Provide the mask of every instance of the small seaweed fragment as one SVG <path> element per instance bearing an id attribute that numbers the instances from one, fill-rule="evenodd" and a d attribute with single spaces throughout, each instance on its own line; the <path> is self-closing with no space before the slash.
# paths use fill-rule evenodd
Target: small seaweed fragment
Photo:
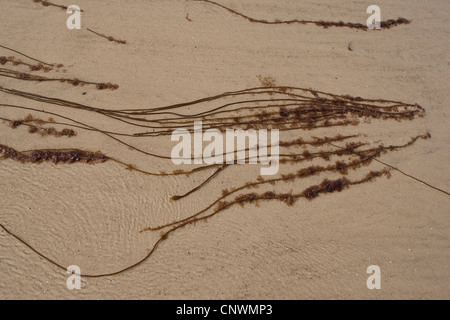
<path id="1" fill-rule="evenodd" d="M 107 36 L 105 35 L 92 30 L 92 29 L 87 28 L 87 32 L 88 31 L 97 35 L 104 38 L 110 40 L 108 41 L 115 42 L 121 44 L 125 44 L 127 43 L 126 40 L 122 40 L 116 39 L 110 36 Z"/>

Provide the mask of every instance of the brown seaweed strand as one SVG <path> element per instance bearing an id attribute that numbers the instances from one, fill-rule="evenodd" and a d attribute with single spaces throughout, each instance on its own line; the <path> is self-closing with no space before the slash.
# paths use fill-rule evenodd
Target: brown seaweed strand
<path id="1" fill-rule="evenodd" d="M 33 150 L 20 152 L 8 146 L 0 144 L 0 159 L 9 159 L 24 163 L 34 163 L 53 162 L 54 164 L 65 163 L 85 163 L 90 164 L 103 163 L 111 159 L 99 152 L 90 152 L 78 149 L 38 150 Z"/>
<path id="2" fill-rule="evenodd" d="M 97 32 L 91 29 L 87 28 L 87 32 L 88 31 L 96 35 L 104 38 L 110 41 L 115 42 L 121 44 L 125 44 L 127 43 L 126 40 L 122 40 L 116 39 L 110 36 L 107 36 L 103 34 Z"/>
<path id="3" fill-rule="evenodd" d="M 31 0 L 36 3 L 39 3 L 43 6 L 47 7 L 51 6 L 60 8 L 64 10 L 66 10 L 69 8 L 66 6 L 55 4 L 51 2 L 43 0 Z M 79 11 L 83 12 L 85 11 L 81 10 Z"/>
<path id="4" fill-rule="evenodd" d="M 23 56 L 27 58 L 42 64 L 53 67 L 56 65 L 54 64 L 50 64 L 42 61 L 35 58 L 33 58 L 23 53 L 8 47 L 1 45 L 0 46 L 0 47 L 10 51 L 14 52 Z"/>
<path id="5" fill-rule="evenodd" d="M 343 27 L 368 31 L 368 26 L 360 23 L 346 23 L 342 21 L 337 22 L 323 21 L 299 20 L 298 19 L 283 21 L 277 19 L 272 21 L 257 19 L 250 17 L 230 8 L 216 2 L 208 0 L 193 0 L 200 2 L 205 2 L 219 7 L 226 10 L 231 13 L 235 15 L 239 16 L 253 23 L 257 23 L 271 25 L 279 25 L 300 24 L 304 25 L 309 24 L 313 24 L 317 26 L 322 27 L 326 29 L 330 27 Z M 396 26 L 404 24 L 409 24 L 412 22 L 410 20 L 403 18 L 398 18 L 397 20 L 391 19 L 381 22 L 381 29 L 389 29 Z"/>
<path id="6" fill-rule="evenodd" d="M 188 192 L 183 195 L 178 196 L 178 195 L 173 196 L 171 199 L 174 200 L 179 200 L 184 198 L 188 196 L 201 189 L 202 188 L 216 177 L 224 170 L 230 165 L 226 164 L 221 166 L 218 169 L 202 183 L 198 186 L 194 188 Z"/>
<path id="7" fill-rule="evenodd" d="M 68 269 L 64 267 L 60 264 L 56 262 L 56 261 L 41 253 L 32 246 L 29 243 L 10 231 L 2 224 L 0 224 L 0 227 L 8 234 L 14 238 L 34 252 L 39 256 L 55 266 L 63 270 L 64 270 Z"/>
<path id="8" fill-rule="evenodd" d="M 67 83 L 71 84 L 75 86 L 82 85 L 80 86 L 87 85 L 95 85 L 98 90 L 104 90 L 106 89 L 111 90 L 115 90 L 119 88 L 118 84 L 106 83 L 101 83 L 86 81 L 78 79 L 58 78 L 51 78 L 42 76 L 38 76 L 26 73 L 8 69 L 4 68 L 0 68 L 0 76 L 7 77 L 19 80 L 31 81 L 42 82 L 46 82 L 57 81 L 63 83 Z"/>
<path id="9" fill-rule="evenodd" d="M 402 170 L 376 158 L 372 159 L 398 172 L 407 177 L 425 185 L 444 194 L 449 195 L 450 195 L 450 193 L 440 188 L 434 186 L 428 183 L 423 180 L 406 173 Z M 427 133 L 426 135 L 420 137 L 423 138 L 431 138 L 431 134 Z M 340 146 L 336 145 L 333 143 L 329 142 L 329 144 L 337 148 L 343 148 Z M 355 150 L 354 154 L 358 154 L 357 150 L 356 152 Z"/>
<path id="10" fill-rule="evenodd" d="M 132 164 L 126 163 L 118 159 L 104 155 L 100 152 L 92 152 L 74 148 L 54 149 L 41 149 L 18 151 L 11 147 L 0 144 L 0 160 L 8 160 L 8 159 L 24 163 L 30 163 L 39 164 L 45 162 L 52 162 L 56 164 L 61 163 L 74 163 L 78 162 L 91 164 L 102 163 L 107 161 L 111 161 L 124 166 L 127 170 L 134 171 L 147 175 L 154 176 L 165 176 L 188 175 L 186 176 L 206 170 L 219 168 L 221 165 L 208 165 L 201 167 L 195 168 L 189 171 L 178 170 L 171 173 L 163 173 L 165 172 L 156 173 L 145 171 L 138 168 Z"/>
<path id="11" fill-rule="evenodd" d="M 35 64 L 24 62 L 20 59 L 17 59 L 13 56 L 5 57 L 7 56 L 0 56 L 0 65 L 4 65 L 9 62 L 10 63 L 15 66 L 20 65 L 24 65 L 28 67 L 29 67 L 30 71 L 41 71 L 41 70 L 47 73 L 53 70 L 53 66 L 46 66 L 41 63 Z M 60 69 L 63 65 L 57 65 Z"/>

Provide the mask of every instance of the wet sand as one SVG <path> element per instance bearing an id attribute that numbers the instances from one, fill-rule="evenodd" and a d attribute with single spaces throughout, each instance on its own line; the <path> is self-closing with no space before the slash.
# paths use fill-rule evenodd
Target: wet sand
<path id="1" fill-rule="evenodd" d="M 361 128 L 362 132 L 396 143 L 425 132 L 432 134 L 432 139 L 418 142 L 409 148 L 382 156 L 381 160 L 446 191 L 450 190 L 448 166 L 450 137 L 448 121 L 450 53 L 448 17 L 449 1 L 379 1 L 383 19 L 402 17 L 411 19 L 413 23 L 388 30 L 367 32 L 345 28 L 324 29 L 313 25 L 287 25 L 275 26 L 252 23 L 217 7 L 194 1 L 129 1 L 77 1 L 82 10 L 82 30 L 67 30 L 66 25 L 67 14 L 59 8 L 45 7 L 30 0 L 1 2 L 0 44 L 20 51 L 47 62 L 65 64 L 56 75 L 119 84 L 119 90 L 97 90 L 91 86 L 73 86 L 66 83 L 30 82 L 0 77 L 1 86 L 109 109 L 136 109 L 171 105 L 231 91 L 261 86 L 260 76 L 274 79 L 277 85 L 293 86 L 372 99 L 385 99 L 421 104 L 426 110 L 425 118 L 408 123 L 384 122 Z M 397 172 L 392 172 L 392 177 L 321 197 L 312 201 L 300 200 L 292 208 L 278 202 L 233 207 L 209 220 L 176 231 L 142 264 L 122 274 L 94 279 L 83 278 L 81 290 L 67 290 L 67 274 L 44 259 L 5 232 L 0 230 L 0 298 L 5 299 L 445 299 L 450 299 L 450 241 L 449 197 Z M 191 197 L 174 203 L 169 198 L 198 185 L 207 175 L 184 177 L 151 177 L 128 171 L 114 163 L 93 166 L 44 164 L 32 165 L 0 160 L 0 223 L 50 258 L 64 266 L 79 265 L 82 273 L 106 273 L 124 268 L 142 259 L 158 239 L 159 232 L 139 233 L 145 227 L 167 223 L 187 216 L 209 204 L 225 188 L 235 187 L 253 179 L 258 168 L 235 167 Z M 364 23 L 368 16 L 365 1 L 246 1 L 222 0 L 221 4 L 260 19 L 305 19 Z M 25 150 L 41 148 L 83 148 L 102 152 L 148 169 L 164 170 L 164 163 L 132 152 L 100 134 L 80 131 L 74 139 L 32 136 L 20 128 L 13 130 L 2 123 L 0 129 L 1 143 Z M 1 93 L 0 104 L 17 104 L 59 112 L 60 108 Z M 367 290 L 367 270 L 371 264 L 381 267 L 381 290 Z M 148 150 L 166 150 L 169 137 L 138 141 L 137 145 Z M 121 126 L 96 115 L 84 119 L 95 126 L 120 130 Z M 23 111 L 1 108 L 1 117 L 18 118 L 28 115 Z M 127 42 L 121 45 L 88 32 L 85 27 Z M 308 181 L 281 187 L 305 189 Z M 78 111 L 63 110 L 67 117 L 81 117 Z M 0 56 L 17 55 L 0 48 Z M 373 164 L 373 169 L 383 169 L 382 164 Z"/>

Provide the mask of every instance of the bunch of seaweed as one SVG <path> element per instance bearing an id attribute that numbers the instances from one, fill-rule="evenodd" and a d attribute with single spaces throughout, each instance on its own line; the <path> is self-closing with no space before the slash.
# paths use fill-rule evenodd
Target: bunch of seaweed
<path id="1" fill-rule="evenodd" d="M 64 100 L 1 87 L 1 92 L 27 99 L 79 110 L 86 114 L 93 113 L 130 126 L 130 132 L 105 131 L 64 115 L 22 106 L 1 104 L 2 107 L 39 112 L 57 118 L 65 119 L 64 124 L 88 131 L 103 134 L 126 146 L 150 156 L 171 159 L 167 156 L 149 153 L 121 140 L 118 136 L 126 136 L 132 139 L 142 138 L 153 139 L 155 135 L 146 132 L 132 133 L 132 128 L 156 124 L 159 129 L 158 135 L 164 135 L 177 128 L 193 129 L 192 123 L 196 118 L 206 122 L 206 128 L 215 128 L 222 131 L 228 128 L 274 128 L 297 133 L 336 127 L 358 127 L 358 120 L 401 121 L 410 121 L 424 116 L 425 110 L 419 105 L 379 99 L 366 99 L 344 95 L 337 95 L 309 89 L 273 86 L 253 88 L 230 92 L 175 105 L 142 109 L 103 109 Z M 347 178 L 350 171 L 358 172 L 389 152 L 402 150 L 414 144 L 420 139 L 428 139 L 432 136 L 428 133 L 415 136 L 402 145 L 371 144 L 356 140 L 364 135 L 357 132 L 347 135 L 336 134 L 306 139 L 300 138 L 279 141 L 279 147 L 286 150 L 302 148 L 302 152 L 281 152 L 280 163 L 286 164 L 289 172 L 269 179 L 259 178 L 255 181 L 245 183 L 230 190 L 223 190 L 221 195 L 202 210 L 171 223 L 143 228 L 141 232 L 162 232 L 152 250 L 140 262 L 121 270 L 106 274 L 91 274 L 84 277 L 100 277 L 122 273 L 142 263 L 154 253 L 159 244 L 175 231 L 200 221 L 207 221 L 218 214 L 238 205 L 259 204 L 269 201 L 279 201 L 292 206 L 301 199 L 313 200 L 324 194 L 341 192 L 352 187 L 373 181 L 382 176 L 390 177 L 391 172 L 396 167 L 388 166 L 381 170 L 373 170 L 358 179 Z M 51 149 L 18 151 L 6 145 L 0 145 L 1 159 L 36 164 L 47 162 L 58 164 L 82 163 L 99 165 L 114 162 L 122 165 L 127 169 L 147 174 L 164 176 L 184 174 L 191 175 L 205 170 L 214 169 L 214 173 L 199 186 L 180 196 L 172 196 L 173 200 L 180 200 L 190 195 L 214 180 L 232 164 L 201 166 L 192 170 L 167 173 L 151 173 L 103 153 L 74 149 L 55 150 Z M 275 186 L 282 182 L 296 183 L 311 176 L 324 176 L 323 181 L 297 191 L 285 192 L 275 190 L 258 193 L 249 190 L 260 186 Z M 292 167 L 317 158 L 331 164 L 325 165 L 314 164 L 291 171 Z M 30 116 L 11 125 L 16 127 L 25 123 L 40 123 L 37 117 Z M 2 225 L 3 229 L 31 248 L 26 242 Z M 327 173 L 341 174 L 341 178 L 327 178 Z M 199 105 L 202 112 L 187 113 L 186 110 L 195 110 Z M 306 147 L 321 148 L 319 152 L 310 152 Z M 32 249 L 49 261 L 45 255 Z M 336 143 L 346 143 L 343 147 Z"/>
<path id="2" fill-rule="evenodd" d="M 195 165 L 188 170 L 170 170 L 173 158 L 169 155 L 139 147 L 139 141 L 151 146 L 153 139 L 165 139 L 179 128 L 193 134 L 196 121 L 203 121 L 202 131 L 213 129 L 223 132 L 229 129 L 277 129 L 288 137 L 277 143 L 280 148 L 279 160 L 284 172 L 270 178 L 257 177 L 232 188 L 223 190 L 215 196 L 209 191 L 209 204 L 195 213 L 186 213 L 184 217 L 168 223 L 143 227 L 141 232 L 161 232 L 158 239 L 151 250 L 138 262 L 121 270 L 104 274 L 83 274 L 87 278 L 116 275 L 136 267 L 152 256 L 160 244 L 176 231 L 201 221 L 206 221 L 234 207 L 248 204 L 261 205 L 269 201 L 277 201 L 293 207 L 301 199 L 312 201 L 323 195 L 339 192 L 373 181 L 384 176 L 389 178 L 394 170 L 445 194 L 450 194 L 379 159 L 385 154 L 406 149 L 419 141 L 432 138 L 428 132 L 405 138 L 402 143 L 396 144 L 383 140 L 375 142 L 367 137 L 361 126 L 376 122 L 396 124 L 419 119 L 425 115 L 425 110 L 421 105 L 382 99 L 368 99 L 346 95 L 338 95 L 311 89 L 287 86 L 278 86 L 269 79 L 261 78 L 263 86 L 227 92 L 182 103 L 139 109 L 129 109 L 117 107 L 102 108 L 76 102 L 0 86 L 0 92 L 27 102 L 37 102 L 42 104 L 43 108 L 9 104 L 0 104 L 0 110 L 15 110 L 29 114 L 19 119 L 0 118 L 12 129 L 28 126 L 32 133 L 54 136 L 73 136 L 82 130 L 89 135 L 103 135 L 134 153 L 162 160 L 169 168 L 164 172 L 153 172 L 102 151 L 75 148 L 55 149 L 51 148 L 19 151 L 17 147 L 0 144 L 0 160 L 17 162 L 24 165 L 39 165 L 47 162 L 56 165 L 86 164 L 93 165 L 119 165 L 130 171 L 161 177 L 180 175 L 191 177 L 206 171 L 212 171 L 200 184 L 181 195 L 172 195 L 172 201 L 179 201 L 216 182 L 217 178 L 236 164 Z M 49 258 L 0 223 L 2 229 L 45 259 L 65 271 L 65 267 Z M 100 128 L 88 123 L 93 115 L 103 118 L 106 128 Z M 384 165 L 384 169 L 364 172 L 374 161 Z M 294 187 L 288 192 L 283 192 L 278 186 L 282 183 L 289 183 Z M 251 189 L 265 187 L 273 189 L 258 192 Z M 66 127 L 61 131 L 46 125 Z M 58 106 L 58 113 L 51 111 L 50 106 Z M 322 179 L 319 183 L 309 181 L 314 177 Z M 46 121 L 37 115 L 49 117 Z M 75 111 L 80 114 L 80 118 L 75 117 Z M 241 150 L 233 150 L 235 156 Z M 341 130 L 350 132 L 344 135 Z"/>

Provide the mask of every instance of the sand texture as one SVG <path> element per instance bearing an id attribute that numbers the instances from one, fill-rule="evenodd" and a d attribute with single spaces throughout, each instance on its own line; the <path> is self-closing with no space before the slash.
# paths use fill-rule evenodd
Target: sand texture
<path id="1" fill-rule="evenodd" d="M 0 299 L 450 299 L 450 180 L 448 166 L 450 158 L 449 104 L 450 64 L 449 0 L 379 0 L 383 20 L 405 17 L 412 23 L 376 32 L 343 27 L 322 28 L 313 24 L 266 24 L 253 22 L 210 3 L 181 0 L 75 0 L 82 9 L 82 30 L 70 30 L 65 26 L 69 14 L 60 8 L 25 0 L 0 0 L 0 44 L 50 64 L 63 64 L 50 71 L 31 71 L 28 65 L 6 62 L 1 68 L 43 77 L 76 79 L 95 83 L 74 85 L 57 81 L 32 81 L 8 77 L 0 71 L 0 87 L 108 110 L 133 110 L 163 107 L 250 88 L 286 86 L 320 91 L 318 100 L 327 93 L 363 98 L 365 102 L 382 99 L 402 102 L 410 108 L 424 107 L 424 117 L 414 115 L 413 120 L 360 119 L 359 124 L 281 132 L 281 140 L 303 139 L 355 135 L 369 147 L 403 145 L 415 137 L 429 133 L 431 138 L 418 140 L 406 147 L 381 154 L 376 158 L 406 174 L 390 169 L 391 178 L 382 177 L 310 200 L 299 197 L 291 207 L 282 201 L 260 201 L 230 206 L 206 221 L 193 222 L 171 233 L 143 263 L 120 274 L 94 278 L 82 278 L 82 290 L 69 290 L 66 285 L 67 272 L 44 258 L 6 231 L 0 228 Z M 214 170 L 189 175 L 149 176 L 132 168 L 158 173 L 195 168 L 190 166 L 176 167 L 171 161 L 145 155 L 100 132 L 68 126 L 72 119 L 109 132 L 152 132 L 147 128 L 138 128 L 103 114 L 27 98 L 4 90 L 0 94 L 0 144 L 17 150 L 78 149 L 100 153 L 123 162 L 106 161 L 93 164 L 32 163 L 0 158 L 0 224 L 43 255 L 63 267 L 78 265 L 83 275 L 102 275 L 122 270 L 146 257 L 165 230 L 140 232 L 149 226 L 158 226 L 189 217 L 218 199 L 224 191 L 258 180 L 259 166 L 231 166 L 191 196 L 174 202 L 170 197 L 183 194 L 202 183 Z M 253 18 L 265 20 L 304 20 L 367 23 L 367 1 L 293 0 L 218 0 L 221 4 Z M 274 192 L 296 194 L 327 179 L 340 179 L 340 172 L 325 172 L 317 175 L 263 186 L 235 194 Z M 57 132 L 68 127 L 77 132 L 74 137 L 29 133 L 24 124 L 14 128 L 8 120 L 23 120 L 30 114 L 45 120 L 52 116 Z M 148 152 L 169 155 L 174 144 L 169 136 L 118 137 L 132 146 Z M 229 102 L 240 101 L 238 96 L 222 98 L 176 110 L 182 113 L 204 112 Z M 297 165 L 281 164 L 279 176 L 310 166 L 333 165 L 337 159 L 313 159 Z M 345 179 L 355 181 L 387 166 L 374 160 L 368 165 L 349 172 Z M 368 290 L 366 269 L 373 264 L 381 268 L 381 290 Z M 0 46 L 0 56 L 12 57 L 34 65 L 39 63 Z M 253 98 L 271 100 L 296 91 L 255 94 Z M 327 151 L 331 145 L 307 146 L 309 152 Z M 96 89 L 96 83 L 117 84 L 118 88 Z M 124 42 L 119 43 L 90 32 L 86 28 Z M 74 4 L 61 0 L 52 1 L 60 6 Z M 39 111 L 63 115 L 65 119 Z M 428 183 L 431 187 L 404 174 Z"/>

